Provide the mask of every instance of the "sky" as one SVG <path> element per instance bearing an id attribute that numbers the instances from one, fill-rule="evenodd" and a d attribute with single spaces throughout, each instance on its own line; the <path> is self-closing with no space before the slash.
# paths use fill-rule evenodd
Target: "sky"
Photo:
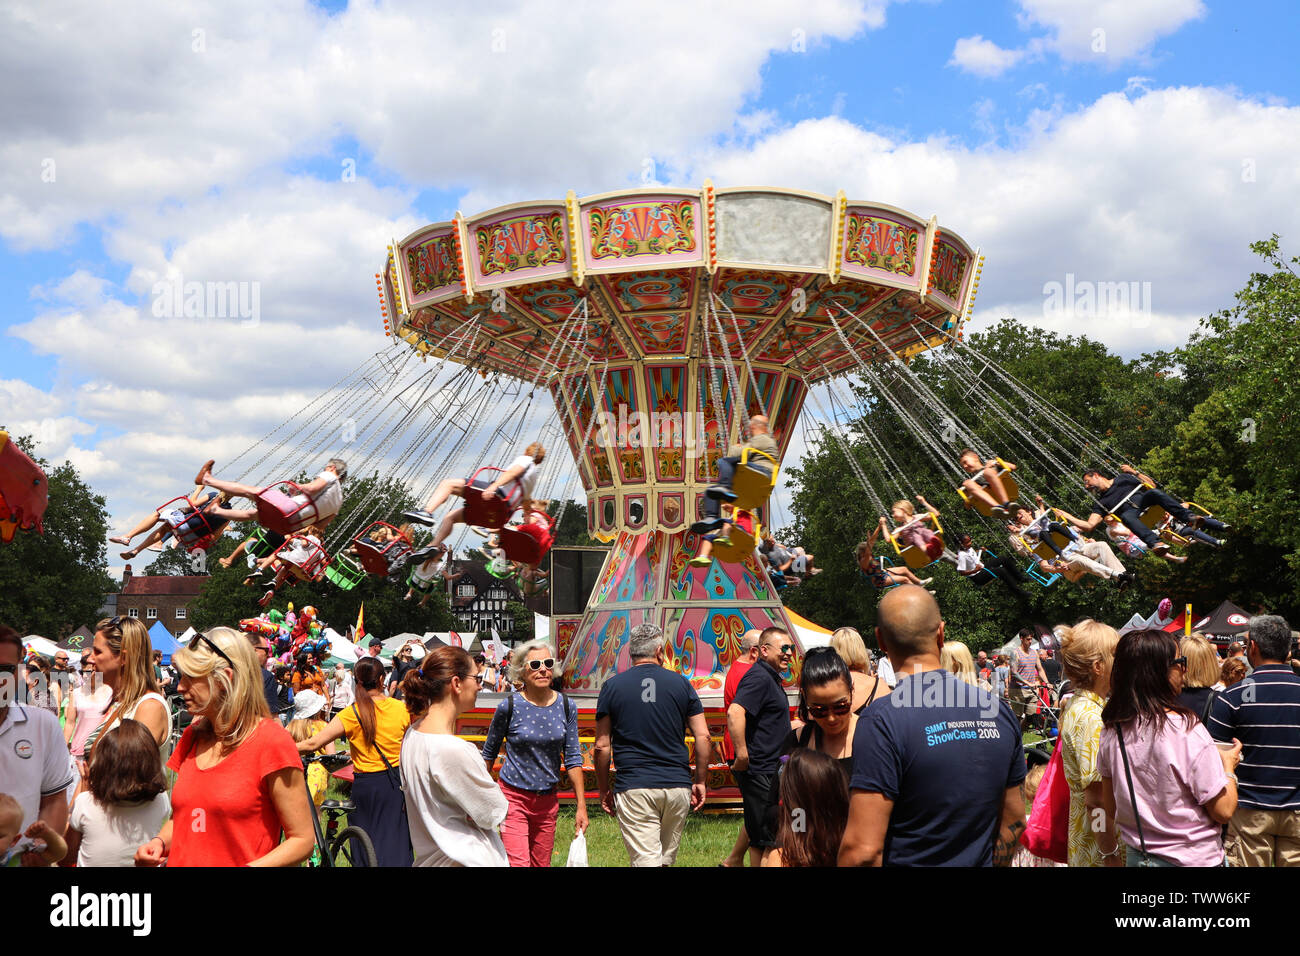
<path id="1" fill-rule="evenodd" d="M 1256 264 L 1248 244 L 1278 232 L 1288 255 L 1300 250 L 1300 80 L 1291 46 L 1300 29 L 1300 4 L 1285 0 L 804 0 L 800 2 L 502 2 L 472 5 L 405 2 L 7 3 L 0 3 L 0 422 L 35 439 L 44 458 L 72 462 L 107 502 L 118 530 L 178 493 L 206 457 L 231 457 L 385 344 L 372 282 L 389 242 L 425 224 L 511 202 L 650 185 L 782 186 L 898 205 L 957 232 L 987 256 L 972 328 L 1009 316 L 1061 332 L 1086 333 L 1127 357 L 1184 343 L 1201 317 L 1228 306 Z M 188 319 L 166 291 L 190 281 L 237 284 L 243 308 Z M 1120 281 L 1133 291 L 1127 306 L 1098 310 L 1062 292 Z"/>

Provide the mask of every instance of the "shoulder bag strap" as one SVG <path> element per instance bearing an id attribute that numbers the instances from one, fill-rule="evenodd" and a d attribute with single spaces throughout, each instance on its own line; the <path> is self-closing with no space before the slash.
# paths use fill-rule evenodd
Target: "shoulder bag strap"
<path id="1" fill-rule="evenodd" d="M 1135 792 L 1132 781 L 1129 762 L 1126 751 L 1121 725 L 1117 724 L 1116 731 L 1126 779 L 1131 801 L 1142 854 L 1144 859 L 1148 857 L 1140 817 L 1138 812 Z"/>
<path id="2" fill-rule="evenodd" d="M 1201 723 L 1208 728 L 1208 722 L 1212 707 L 1215 700 L 1219 693 L 1219 691 L 1211 690 L 1207 697 L 1201 716 Z"/>
<path id="3" fill-rule="evenodd" d="M 374 744 L 374 749 L 379 755 L 386 768 L 390 778 L 390 782 L 395 782 L 398 790 L 403 793 L 405 793 L 404 787 L 400 775 L 392 765 L 382 750 L 379 744 L 377 732 Z M 355 703 L 351 706 L 360 724 L 359 711 Z"/>

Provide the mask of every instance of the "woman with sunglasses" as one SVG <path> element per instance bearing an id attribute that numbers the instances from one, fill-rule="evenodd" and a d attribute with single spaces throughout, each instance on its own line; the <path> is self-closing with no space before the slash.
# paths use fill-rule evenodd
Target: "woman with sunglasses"
<path id="1" fill-rule="evenodd" d="M 510 680 L 523 682 L 522 693 L 510 695 L 496 707 L 481 753 L 490 772 L 504 741 L 507 755 L 498 778 L 509 807 L 501 832 L 511 867 L 550 867 L 559 803 L 557 792 L 562 773 L 566 773 L 578 799 L 574 835 L 584 832 L 588 824 L 581 753 L 578 737 L 577 707 L 551 687 L 557 662 L 548 641 L 538 639 L 519 646 L 511 655 Z"/>
<path id="2" fill-rule="evenodd" d="M 172 817 L 155 837 L 136 851 L 135 860 L 138 866 L 157 866 L 165 859 L 168 866 L 294 866 L 309 857 L 315 844 L 312 811 L 297 747 L 288 732 L 269 714 L 253 648 L 242 633 L 222 626 L 197 636 L 174 654 L 173 661 L 181 675 L 178 688 L 192 718 L 167 766 L 177 774 L 172 794 Z"/>
<path id="3" fill-rule="evenodd" d="M 786 755 L 798 749 L 815 750 L 834 759 L 847 778 L 851 774 L 853 737 L 860 716 L 853 709 L 853 684 L 849 667 L 832 647 L 813 648 L 805 654 L 801 673 L 798 716 L 786 741 Z"/>
<path id="4" fill-rule="evenodd" d="M 152 648 L 147 629 L 138 619 L 119 616 L 101 621 L 96 625 L 91 658 L 105 685 L 112 689 L 113 695 L 106 717 L 85 739 L 84 748 L 88 755 L 100 736 L 115 727 L 124 719 L 133 719 L 145 725 L 161 749 L 167 742 L 171 732 L 171 714 L 153 669 Z"/>
<path id="5" fill-rule="evenodd" d="M 65 717 L 65 734 L 72 756 L 79 761 L 84 757 L 86 738 L 104 720 L 113 697 L 113 691 L 102 679 L 96 668 L 93 657 L 86 660 L 82 667 L 82 684 L 70 692 Z"/>
<path id="6" fill-rule="evenodd" d="M 1120 865 L 1120 846 L 1114 830 L 1116 822 L 1125 847 L 1125 866 L 1222 866 L 1224 855 L 1220 827 L 1231 819 L 1237 804 L 1237 783 L 1234 771 L 1241 755 L 1241 743 L 1235 739 L 1230 748 L 1218 747 L 1195 715 L 1177 701 L 1186 665 L 1173 636 L 1160 630 L 1140 630 L 1123 636 L 1116 647 L 1111 672 L 1110 696 L 1101 713 L 1103 727 L 1097 766 L 1102 785 L 1101 805 L 1105 826 L 1095 835 L 1101 856 L 1108 865 Z"/>
<path id="7" fill-rule="evenodd" d="M 383 663 L 376 657 L 363 657 L 353 666 L 354 700 L 349 706 L 335 715 L 323 729 L 297 746 L 300 753 L 311 753 L 346 735 L 353 762 L 354 775 L 351 794 L 357 808 L 349 820 L 370 835 L 375 852 L 377 865 L 383 867 L 411 867 L 413 859 L 411 837 L 399 771 L 403 738 L 411 719 L 404 703 L 386 695 Z"/>
<path id="8" fill-rule="evenodd" d="M 477 747 L 456 735 L 457 717 L 473 707 L 481 685 L 476 665 L 465 649 L 441 646 L 424 657 L 418 669 L 406 675 L 402 693 L 412 723 L 403 740 L 400 770 L 417 866 L 509 866 L 509 862 L 497 828 L 505 821 L 507 801 L 489 774 Z"/>

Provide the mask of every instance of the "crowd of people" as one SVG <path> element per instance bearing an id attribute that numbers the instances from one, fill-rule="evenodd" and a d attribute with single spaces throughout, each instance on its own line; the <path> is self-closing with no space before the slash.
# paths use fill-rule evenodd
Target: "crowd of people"
<path id="1" fill-rule="evenodd" d="M 882 596 L 874 638 L 884 655 L 874 665 L 862 635 L 847 626 L 801 658 L 794 709 L 783 684 L 797 650 L 793 637 L 776 625 L 744 634 L 723 686 L 727 728 L 721 749 L 741 796 L 742 821 L 725 867 L 865 865 L 1277 866 L 1300 864 L 1300 679 L 1292 665 L 1293 633 L 1279 616 L 1257 616 L 1223 661 L 1207 639 L 1141 629 L 1121 636 L 1105 623 L 1086 619 L 1042 638 L 1026 628 L 1014 645 L 991 655 L 948 639 L 938 602 L 924 587 L 903 585 Z M 0 849 L 9 865 L 299 865 L 317 848 L 313 820 L 328 785 L 325 772 L 302 756 L 346 746 L 352 765 L 350 824 L 366 830 L 380 866 L 549 866 L 556 843 L 561 786 L 577 794 L 572 836 L 589 828 L 577 705 L 555 687 L 558 661 L 544 639 L 515 648 L 502 670 L 506 687 L 481 744 L 457 736 L 458 719 L 478 702 L 488 663 L 457 647 L 400 650 L 390 672 L 374 647 L 349 670 L 326 677 L 311 657 L 297 662 L 288 680 L 295 699 L 285 711 L 265 636 L 218 627 L 197 635 L 170 660 L 184 714 L 175 722 L 164 695 L 166 681 L 142 623 L 114 617 L 100 622 L 77 670 L 62 651 L 45 667 L 26 659 L 19 634 L 0 627 Z M 596 703 L 593 759 L 599 808 L 614 816 L 632 866 L 672 866 L 689 816 L 708 798 L 712 742 L 699 696 L 689 680 L 665 665 L 670 647 L 657 625 L 640 624 L 628 636 L 630 667 L 603 683 Z M 1035 795 L 1042 780 L 1068 794 L 1068 815 L 1035 821 L 1061 837 L 1062 859 L 1036 855 L 1022 837 L 1032 816 L 1051 812 Z M 1023 744 L 1026 727 L 1056 736 L 1057 779 L 1044 775 L 1047 751 Z M 1031 722 L 1044 709 L 1060 720 Z"/>

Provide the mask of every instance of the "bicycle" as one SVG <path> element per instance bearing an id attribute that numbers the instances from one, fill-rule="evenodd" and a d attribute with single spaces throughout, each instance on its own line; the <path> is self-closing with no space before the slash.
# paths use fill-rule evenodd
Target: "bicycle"
<path id="1" fill-rule="evenodd" d="M 312 814 L 316 845 L 307 863 L 311 867 L 332 868 L 345 865 L 351 867 L 377 867 L 377 859 L 372 841 L 362 828 L 350 825 L 340 828 L 339 818 L 357 809 L 352 800 L 324 800 L 320 808 L 327 817 L 326 828 L 322 830 L 320 816 L 314 805 Z M 303 754 L 304 781 L 310 763 L 320 762 L 331 772 L 349 764 L 351 758 L 346 754 Z M 311 800 L 310 787 L 305 783 Z"/>

